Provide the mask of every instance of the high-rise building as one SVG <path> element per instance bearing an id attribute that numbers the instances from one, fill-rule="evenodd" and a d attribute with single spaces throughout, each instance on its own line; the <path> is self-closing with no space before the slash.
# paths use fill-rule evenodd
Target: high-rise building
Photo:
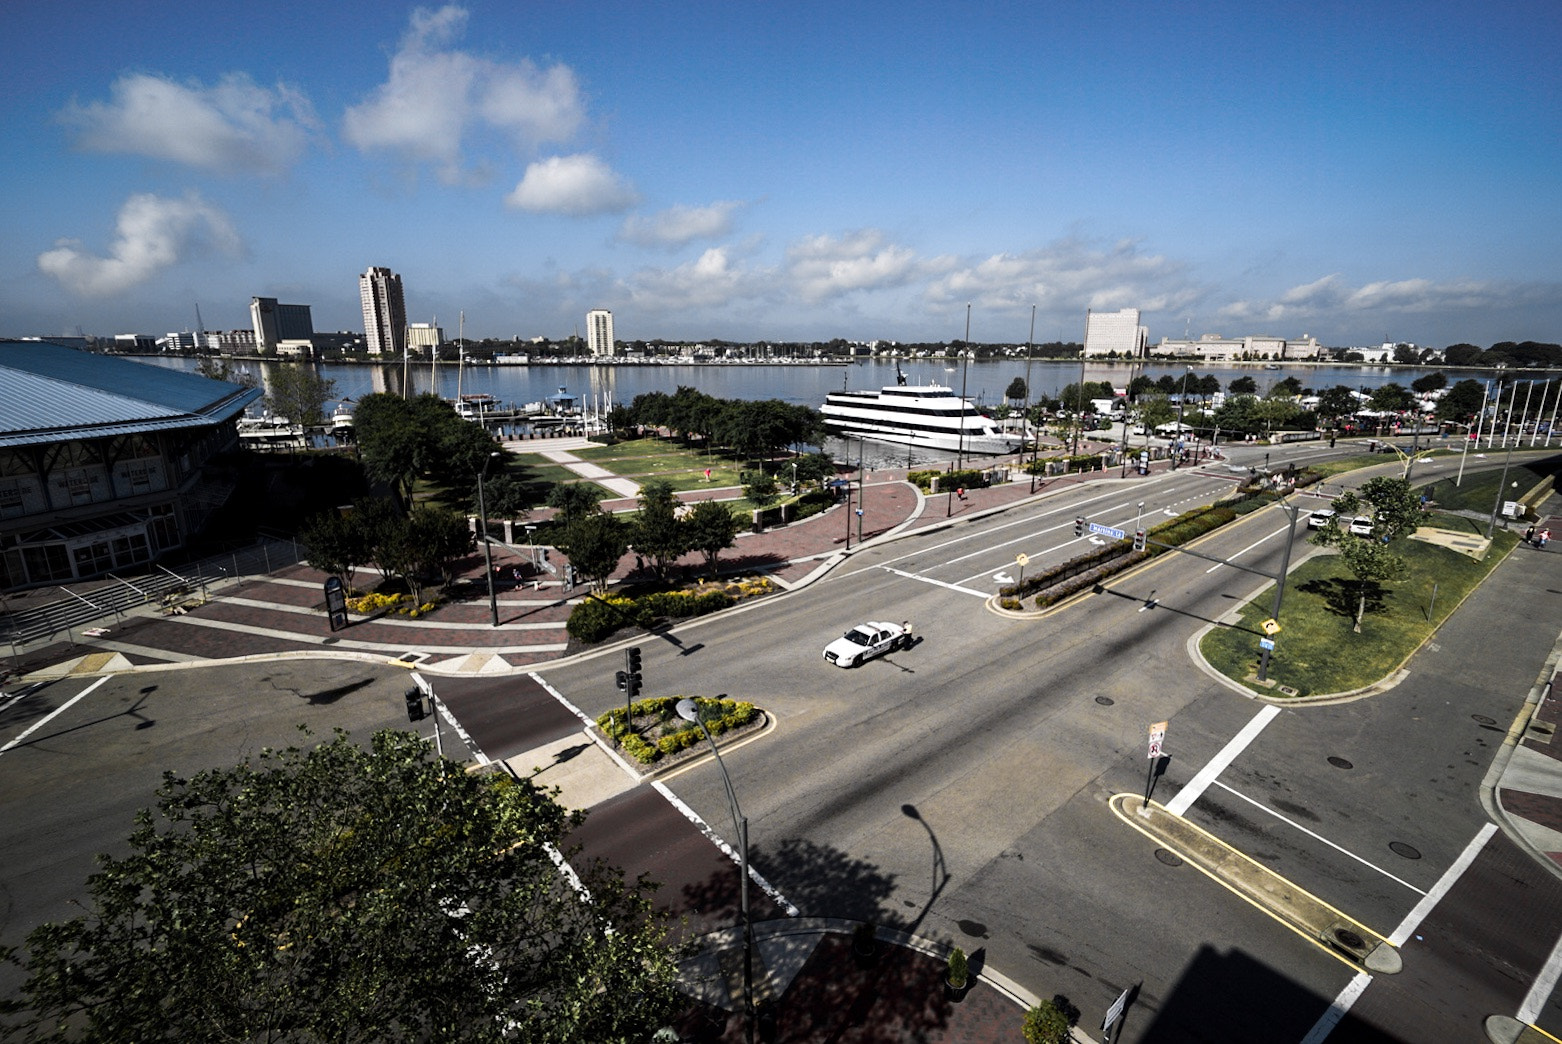
<path id="1" fill-rule="evenodd" d="M 1137 358 L 1144 356 L 1147 340 L 1147 330 L 1140 325 L 1140 310 L 1135 308 L 1125 308 L 1115 312 L 1100 312 L 1087 309 L 1087 321 L 1083 353 L 1087 357 L 1115 354 L 1120 357 Z"/>
<path id="2" fill-rule="evenodd" d="M 401 277 L 385 267 L 370 267 L 360 278 L 360 294 L 364 323 L 367 354 L 399 357 L 405 353 L 407 320 Z"/>
<path id="3" fill-rule="evenodd" d="M 613 317 L 611 311 L 603 309 L 597 309 L 587 312 L 587 326 L 588 334 L 587 341 L 589 354 L 593 356 L 610 356 L 615 355 Z"/>
<path id="4" fill-rule="evenodd" d="M 255 333 L 255 348 L 258 354 L 265 355 L 283 354 L 306 355 L 313 349 L 313 332 L 310 305 L 280 304 L 275 298 L 253 297 L 251 304 L 252 325 Z"/>

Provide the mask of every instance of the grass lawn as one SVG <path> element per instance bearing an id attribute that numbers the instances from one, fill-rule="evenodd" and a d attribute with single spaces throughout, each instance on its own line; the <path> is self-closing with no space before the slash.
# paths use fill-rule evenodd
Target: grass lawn
<path id="1" fill-rule="evenodd" d="M 1493 456 L 1489 453 L 1486 459 L 1478 462 L 1482 470 L 1468 472 L 1456 487 L 1454 477 L 1440 478 L 1422 488 L 1439 507 L 1454 510 L 1471 510 L 1489 514 L 1496 503 L 1498 486 L 1503 478 L 1499 460 L 1494 464 Z M 1515 499 L 1533 489 L 1548 476 L 1557 472 L 1558 464 L 1553 460 L 1512 463 L 1508 470 L 1509 495 L 1503 499 Z"/>
<path id="2" fill-rule="evenodd" d="M 1260 655 L 1261 622 L 1269 617 L 1275 591 L 1272 586 L 1242 608 L 1240 622 L 1211 630 L 1201 641 L 1200 650 L 1211 666 L 1257 692 L 1279 696 L 1278 685 L 1293 687 L 1302 696 L 1348 691 L 1370 685 L 1398 669 L 1459 603 L 1519 542 L 1515 533 L 1498 531 L 1492 550 L 1481 563 L 1456 552 L 1419 541 L 1404 540 L 1398 548 L 1409 569 L 1404 580 L 1370 587 L 1360 635 L 1351 630 L 1358 601 L 1357 584 L 1337 554 L 1315 556 L 1291 573 L 1285 592 L 1279 632 L 1267 676 L 1278 684 L 1273 690 L 1246 680 L 1255 671 Z M 1429 523 L 1442 528 L 1464 529 L 1471 520 L 1436 515 Z"/>
<path id="3" fill-rule="evenodd" d="M 723 453 L 708 454 L 702 449 L 659 439 L 627 440 L 610 446 L 594 446 L 572 451 L 575 456 L 610 470 L 616 475 L 642 484 L 655 479 L 666 480 L 678 492 L 741 485 L 741 472 L 757 468 L 757 462 L 737 460 Z M 784 462 L 771 470 L 780 482 L 790 477 L 787 466 Z M 711 474 L 708 480 L 705 473 L 708 468 Z"/>

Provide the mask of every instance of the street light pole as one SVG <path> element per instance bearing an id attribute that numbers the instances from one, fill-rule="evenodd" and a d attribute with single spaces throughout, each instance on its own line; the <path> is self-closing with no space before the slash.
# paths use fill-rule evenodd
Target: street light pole
<path id="1" fill-rule="evenodd" d="M 695 700 L 686 698 L 676 703 L 675 712 L 682 718 L 698 725 L 710 746 L 721 772 L 737 835 L 741 877 L 740 898 L 740 910 L 744 934 L 744 980 L 745 1041 L 749 1044 L 753 1044 L 755 1029 L 755 1013 L 753 999 L 753 940 L 749 893 L 748 841 L 748 822 L 741 810 L 731 780 L 711 735 L 701 719 Z"/>
<path id="2" fill-rule="evenodd" d="M 491 550 L 487 530 L 486 506 L 484 488 L 484 481 L 488 467 L 496 457 L 500 456 L 499 451 L 493 451 L 485 459 L 483 465 L 478 474 L 478 494 L 481 538 L 483 543 L 492 626 L 499 627 Z"/>
<path id="3" fill-rule="evenodd" d="M 1284 548 L 1280 573 L 1276 580 L 1276 591 L 1271 617 L 1278 623 L 1284 591 L 1289 569 L 1292 545 L 1294 541 L 1296 526 L 1300 516 L 1300 508 L 1296 505 L 1283 501 L 1281 505 L 1291 519 Z M 1271 649 L 1263 648 L 1257 675 L 1258 681 L 1263 682 L 1267 680 L 1267 668 L 1269 663 Z"/>

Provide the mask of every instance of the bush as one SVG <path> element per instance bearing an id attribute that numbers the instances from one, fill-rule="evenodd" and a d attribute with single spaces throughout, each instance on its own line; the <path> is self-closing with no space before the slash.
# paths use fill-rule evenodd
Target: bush
<path id="1" fill-rule="evenodd" d="M 1065 1015 L 1052 1000 L 1042 1002 L 1028 1011 L 1024 1017 L 1023 1032 L 1027 1044 L 1067 1044 L 1070 1038 L 1070 1023 Z"/>
<path id="2" fill-rule="evenodd" d="M 601 641 L 628 625 L 648 627 L 654 622 L 654 614 L 634 600 L 620 596 L 587 597 L 575 606 L 566 623 L 567 634 L 580 641 L 591 643 Z"/>
<path id="3" fill-rule="evenodd" d="M 678 753 L 703 741 L 703 732 L 693 723 L 687 723 L 676 714 L 676 706 L 683 696 L 652 697 L 636 702 L 628 708 L 630 722 L 640 721 L 648 733 L 659 732 L 654 744 L 625 723 L 625 708 L 617 708 L 595 719 L 605 735 L 617 742 L 623 751 L 643 764 L 651 764 L 663 757 Z M 713 736 L 754 721 L 760 712 L 752 703 L 728 699 L 694 698 L 701 718 Z M 656 720 L 648 725 L 643 721 L 648 718 Z"/>

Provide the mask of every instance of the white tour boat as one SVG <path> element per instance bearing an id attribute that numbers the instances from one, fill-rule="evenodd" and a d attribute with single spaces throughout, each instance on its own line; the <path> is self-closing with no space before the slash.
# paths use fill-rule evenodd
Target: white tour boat
<path id="1" fill-rule="evenodd" d="M 1018 451 L 1026 442 L 1020 433 L 1002 431 L 994 421 L 949 387 L 938 385 L 891 385 L 878 390 L 829 392 L 822 410 L 827 428 L 834 434 L 849 438 L 975 454 L 1004 454 Z"/>

